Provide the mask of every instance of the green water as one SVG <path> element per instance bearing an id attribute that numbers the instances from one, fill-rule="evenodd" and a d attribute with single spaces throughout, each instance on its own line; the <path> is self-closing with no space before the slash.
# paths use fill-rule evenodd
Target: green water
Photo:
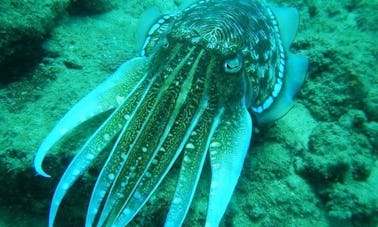
<path id="1" fill-rule="evenodd" d="M 293 52 L 309 57 L 310 64 L 308 76 L 292 110 L 282 118 L 271 124 L 257 129 L 236 189 L 222 222 L 221 226 L 378 226 L 378 113 L 378 51 L 376 38 L 378 34 L 377 16 L 378 4 L 373 1 L 344 0 L 340 1 L 290 0 L 286 1 L 269 1 L 280 6 L 292 6 L 298 9 L 301 20 L 298 33 L 292 47 Z M 120 64 L 137 55 L 139 51 L 138 31 L 140 27 L 139 17 L 152 5 L 163 13 L 171 13 L 183 8 L 187 1 L 121 1 L 111 0 L 93 1 L 32 0 L 24 1 L 2 0 L 0 6 L 0 226 L 46 226 L 51 198 L 58 180 L 74 154 L 78 146 L 88 134 L 86 129 L 97 127 L 96 121 L 83 127 L 68 140 L 54 149 L 43 164 L 53 178 L 36 176 L 32 163 L 35 152 L 43 139 L 60 118 L 82 97 L 116 70 Z M 82 226 L 89 198 L 98 169 L 95 165 L 72 189 L 63 203 L 56 222 L 57 226 Z M 177 164 L 158 192 L 135 219 L 132 225 L 147 226 L 159 226 L 163 224 L 175 187 L 179 166 Z M 205 166 L 194 200 L 185 223 L 189 226 L 201 226 L 205 222 L 210 175 L 210 166 Z"/>

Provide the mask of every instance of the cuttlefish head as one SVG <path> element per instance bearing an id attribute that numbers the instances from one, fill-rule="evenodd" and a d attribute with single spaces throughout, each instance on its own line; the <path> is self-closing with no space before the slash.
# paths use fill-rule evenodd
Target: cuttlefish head
<path id="1" fill-rule="evenodd" d="M 91 197 L 85 225 L 90 226 L 96 221 L 98 225 L 123 226 L 130 222 L 152 195 L 179 156 L 183 156 L 177 186 L 166 221 L 166 226 L 176 226 L 182 224 L 191 203 L 206 156 L 209 155 L 212 174 L 206 225 L 218 225 L 226 209 L 240 174 L 252 135 L 252 118 L 259 123 L 269 122 L 279 117 L 291 107 L 293 97 L 303 82 L 307 64 L 306 60 L 288 52 L 298 21 L 296 10 L 269 7 L 259 2 L 242 1 L 202 1 L 176 14 L 162 17 L 150 28 L 140 57 L 132 59 L 120 67 L 115 74 L 75 105 L 58 124 L 43 142 L 36 156 L 35 165 L 38 173 L 47 177 L 41 166 L 45 153 L 67 132 L 73 129 L 83 121 L 106 111 L 112 112 L 109 116 L 84 145 L 66 170 L 56 189 L 51 206 L 49 224 L 53 224 L 59 206 L 68 189 L 87 168 L 104 148 L 113 142 L 113 147 L 100 173 Z"/>
<path id="2" fill-rule="evenodd" d="M 151 66 L 152 70 L 157 70 L 153 67 L 162 67 L 162 62 L 164 62 L 163 67 L 167 70 L 173 71 L 176 66 L 181 64 L 185 68 L 184 73 L 193 72 L 195 75 L 194 83 L 200 82 L 209 83 L 207 86 L 212 89 L 213 94 L 209 93 L 206 96 L 212 95 L 214 99 L 224 103 L 219 105 L 226 105 L 231 102 L 242 102 L 250 100 L 252 91 L 247 89 L 248 78 L 246 76 L 245 64 L 248 63 L 244 55 L 243 50 L 247 51 L 247 45 L 246 38 L 242 36 L 245 31 L 241 30 L 243 26 L 240 22 L 248 18 L 236 17 L 228 11 L 227 6 L 220 4 L 216 4 L 208 8 L 203 5 L 199 4 L 177 15 L 167 16 L 159 20 L 150 30 L 141 55 L 151 57 Z M 229 14 L 228 20 L 222 17 L 227 14 Z M 212 11 L 216 8 L 216 14 Z M 195 10 L 199 6 L 199 11 Z M 246 99 L 246 95 L 250 96 Z"/>

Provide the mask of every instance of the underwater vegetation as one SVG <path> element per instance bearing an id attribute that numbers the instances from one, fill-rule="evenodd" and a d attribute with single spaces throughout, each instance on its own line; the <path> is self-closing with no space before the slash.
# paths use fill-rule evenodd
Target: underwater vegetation
<path id="1" fill-rule="evenodd" d="M 367 1 L 342 1 L 338 2 L 308 1 L 286 1 L 277 5 L 297 8 L 301 18 L 297 36 L 290 51 L 309 57 L 310 62 L 309 73 L 295 105 L 285 116 L 262 128 L 254 122 L 253 143 L 246 156 L 240 177 L 220 225 L 252 225 L 261 226 L 284 225 L 314 225 L 318 226 L 347 225 L 360 225 L 375 226 L 377 222 L 378 196 L 375 187 L 377 179 L 377 151 L 378 125 L 375 110 L 378 105 L 376 67 L 377 53 L 373 38 L 377 30 L 374 4 Z M 38 23 L 23 28 L 7 23 L 6 16 L 18 15 L 29 7 L 3 2 L 1 7 L 6 7 L 10 13 L 1 15 L 2 28 L 2 34 L 8 34 L 1 41 L 3 53 L 1 57 L 1 89 L 0 142 L 1 182 L 8 187 L 2 187 L 0 200 L 2 217 L 0 223 L 6 225 L 30 225 L 45 226 L 52 196 L 58 180 L 80 147 L 106 119 L 109 111 L 92 119 L 69 134 L 47 155 L 43 165 L 44 169 L 52 178 L 36 176 L 31 163 L 38 145 L 59 119 L 83 96 L 103 81 L 125 61 L 137 55 L 144 43 L 139 41 L 140 17 L 150 5 L 155 5 L 165 14 L 170 14 L 186 7 L 186 3 L 178 1 L 163 3 L 149 1 L 142 5 L 137 2 L 99 1 L 113 4 L 92 5 L 82 1 L 60 5 L 51 1 L 29 15 L 28 20 L 50 20 L 50 24 Z M 83 225 L 90 195 L 106 157 L 99 155 L 98 160 L 76 182 L 63 200 L 57 216 L 56 226 Z M 149 223 L 164 224 L 179 179 L 181 164 L 186 156 L 179 156 L 161 185 L 133 220 L 131 224 L 144 225 Z M 184 224 L 193 225 L 204 225 L 206 216 L 212 175 L 211 158 L 204 157 L 203 168 L 194 197 Z M 33 45 L 37 48 L 28 49 L 28 36 L 39 36 Z M 235 60 L 228 63 L 239 63 L 240 58 L 225 58 Z M 106 146 L 104 153 L 111 152 L 112 146 Z M 58 15 L 51 21 L 51 15 Z M 149 49 L 146 56 L 154 51 Z"/>

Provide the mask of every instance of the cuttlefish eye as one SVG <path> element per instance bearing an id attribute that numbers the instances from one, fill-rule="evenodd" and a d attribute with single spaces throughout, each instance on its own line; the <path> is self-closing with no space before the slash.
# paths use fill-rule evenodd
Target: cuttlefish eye
<path id="1" fill-rule="evenodd" d="M 236 73 L 240 71 L 242 67 L 242 57 L 240 55 L 236 55 L 234 58 L 228 59 L 224 61 L 224 63 L 223 67 L 225 72 L 228 73 Z"/>
<path id="2" fill-rule="evenodd" d="M 167 39 L 164 39 L 163 42 L 162 47 L 166 49 L 169 47 L 169 43 Z"/>

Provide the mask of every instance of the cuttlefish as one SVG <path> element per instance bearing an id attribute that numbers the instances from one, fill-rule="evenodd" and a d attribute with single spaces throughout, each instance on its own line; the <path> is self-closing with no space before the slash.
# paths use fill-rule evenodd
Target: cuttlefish
<path id="1" fill-rule="evenodd" d="M 217 226 L 221 221 L 239 178 L 252 137 L 253 124 L 265 124 L 282 116 L 292 107 L 294 97 L 303 83 L 308 65 L 306 58 L 292 54 L 289 50 L 298 26 L 298 14 L 295 8 L 279 8 L 261 1 L 251 0 L 210 0 L 198 2 L 179 12 L 158 18 L 148 31 L 140 55 L 126 62 L 110 77 L 77 103 L 60 121 L 41 144 L 35 158 L 35 168 L 38 174 L 49 177 L 42 167 L 44 156 L 62 137 L 84 122 L 100 114 L 110 113 L 80 149 L 63 174 L 53 196 L 49 216 L 49 226 L 52 226 L 62 200 L 71 186 L 88 168 L 106 147 L 111 147 L 97 179 L 90 200 L 86 217 L 86 226 L 126 226 L 146 203 L 170 170 L 175 161 L 181 161 L 177 184 L 165 222 L 165 226 L 180 226 L 184 221 L 193 198 L 205 161 L 210 159 L 211 175 L 206 222 L 206 226 Z"/>

